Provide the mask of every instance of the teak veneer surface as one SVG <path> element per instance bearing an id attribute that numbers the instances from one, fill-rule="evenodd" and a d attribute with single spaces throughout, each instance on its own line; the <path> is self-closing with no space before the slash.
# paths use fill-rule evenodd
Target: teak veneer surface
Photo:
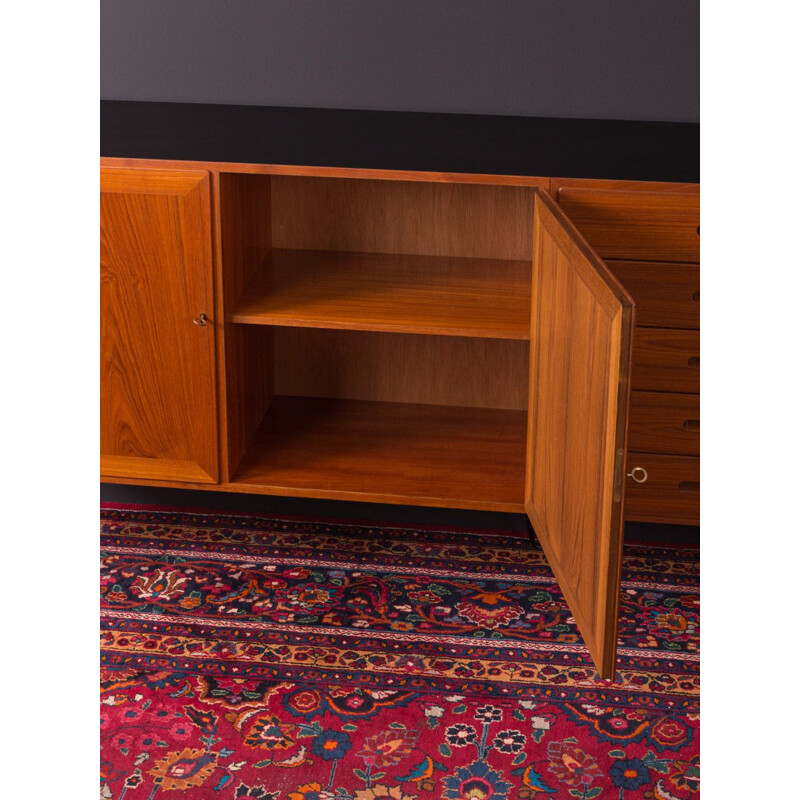
<path id="1" fill-rule="evenodd" d="M 669 522 L 677 524 L 698 525 L 700 521 L 699 507 L 700 481 L 700 457 L 630 453 L 628 460 L 627 473 L 637 466 L 643 467 L 649 473 L 645 483 L 635 483 L 631 478 L 627 479 L 625 518 L 632 521 L 651 522 Z"/>
<path id="2" fill-rule="evenodd" d="M 637 326 L 650 327 L 700 329 L 700 265 L 694 264 L 647 262 L 607 261 L 607 265 L 636 301 Z"/>
<path id="3" fill-rule="evenodd" d="M 232 322 L 254 324 L 442 334 L 495 338 L 528 339 L 530 335 L 530 262 L 487 259 L 274 249 L 229 316 Z"/>
<path id="4" fill-rule="evenodd" d="M 211 247 L 209 175 L 204 172 L 145 171 L 108 169 L 101 170 L 100 232 L 101 290 L 101 472 L 110 475 L 136 477 L 147 475 L 166 480 L 213 482 L 218 478 L 218 454 L 212 258 Z M 192 323 L 203 312 L 210 320 L 204 327 Z"/>
<path id="5" fill-rule="evenodd" d="M 631 397 L 628 445 L 630 451 L 697 456 L 700 452 L 700 395 L 633 391 Z"/>
<path id="6" fill-rule="evenodd" d="M 247 175 L 266 177 L 281 176 L 295 178 L 341 178 L 351 180 L 375 180 L 388 182 L 460 184 L 519 187 L 529 189 L 548 190 L 552 181 L 546 177 L 481 173 L 403 170 L 399 169 L 355 168 L 301 164 L 295 165 L 275 163 L 245 163 L 175 159 L 123 158 L 103 156 L 100 160 L 101 167 L 107 167 L 131 169 L 180 170 L 201 169 L 215 174 L 236 176 Z"/>
<path id="7" fill-rule="evenodd" d="M 289 397 L 276 395 L 234 478 L 234 485 L 285 495 L 506 511 L 518 511 L 522 508 L 525 465 L 525 412 L 520 411 L 317 398 Z"/>
<path id="8" fill-rule="evenodd" d="M 696 330 L 680 330 L 649 328 L 637 328 L 634 340 L 634 366 L 632 376 L 632 389 L 639 390 L 690 393 L 696 394 L 700 392 L 700 332 Z"/>
<path id="9" fill-rule="evenodd" d="M 608 189 L 564 186 L 557 189 L 558 203 L 589 243 L 603 258 L 625 260 L 648 260 L 670 262 L 699 262 L 700 249 L 699 220 L 700 202 L 698 193 L 612 190 Z"/>
<path id="10" fill-rule="evenodd" d="M 602 677 L 614 677 L 622 539 L 622 492 L 621 473 L 624 463 L 634 303 L 548 195 L 537 195 L 535 204 L 530 383 L 528 425 L 528 464 L 525 495 L 527 513 Z"/>

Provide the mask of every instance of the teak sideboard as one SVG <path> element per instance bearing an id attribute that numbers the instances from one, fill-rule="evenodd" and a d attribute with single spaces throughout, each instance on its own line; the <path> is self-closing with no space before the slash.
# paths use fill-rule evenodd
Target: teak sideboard
<path id="1" fill-rule="evenodd" d="M 376 127 L 376 114 L 105 102 L 101 174 L 101 474 L 109 482 L 527 513 L 601 676 L 614 677 L 623 521 L 699 522 L 699 187 L 696 181 L 629 178 L 653 153 L 676 160 L 692 143 L 668 147 L 675 131 L 628 129 L 642 152 L 610 177 L 541 177 L 527 169 L 502 175 L 494 162 L 482 170 L 415 168 L 427 144 L 449 167 L 447 142 L 436 140 L 453 116 L 384 114 L 384 139 L 366 144 L 341 119 Z M 549 130 L 542 120 L 537 135 L 552 138 L 562 161 L 583 137 L 577 127 Z M 463 118 L 454 149 L 482 141 L 485 119 Z M 510 123 L 499 119 L 489 136 L 499 148 Z M 615 142 L 622 134 L 595 122 Z M 365 151 L 363 166 L 352 166 L 360 148 Z M 586 171 L 604 168 L 600 156 Z M 532 121 L 517 121 L 516 136 Z"/>

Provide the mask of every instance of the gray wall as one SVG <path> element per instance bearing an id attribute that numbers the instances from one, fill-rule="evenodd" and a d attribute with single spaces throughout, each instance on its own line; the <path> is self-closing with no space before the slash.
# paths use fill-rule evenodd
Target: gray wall
<path id="1" fill-rule="evenodd" d="M 699 118 L 699 0 L 103 0 L 101 7 L 101 94 L 104 99 L 219 103 L 697 122 Z"/>

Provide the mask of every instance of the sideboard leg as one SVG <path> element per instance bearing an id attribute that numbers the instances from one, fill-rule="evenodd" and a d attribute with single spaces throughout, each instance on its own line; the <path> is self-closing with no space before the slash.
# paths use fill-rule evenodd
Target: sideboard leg
<path id="1" fill-rule="evenodd" d="M 534 546 L 538 546 L 538 542 L 532 525 L 530 520 L 526 514 L 525 522 L 528 535 L 530 541 Z"/>

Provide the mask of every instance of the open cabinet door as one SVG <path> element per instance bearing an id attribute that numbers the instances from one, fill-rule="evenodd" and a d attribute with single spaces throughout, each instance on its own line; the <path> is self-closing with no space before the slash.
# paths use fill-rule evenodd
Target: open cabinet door
<path id="1" fill-rule="evenodd" d="M 613 679 L 616 656 L 617 625 L 623 534 L 622 510 L 634 302 L 548 194 L 538 192 L 535 196 L 528 434 L 525 509 L 601 676 Z"/>

